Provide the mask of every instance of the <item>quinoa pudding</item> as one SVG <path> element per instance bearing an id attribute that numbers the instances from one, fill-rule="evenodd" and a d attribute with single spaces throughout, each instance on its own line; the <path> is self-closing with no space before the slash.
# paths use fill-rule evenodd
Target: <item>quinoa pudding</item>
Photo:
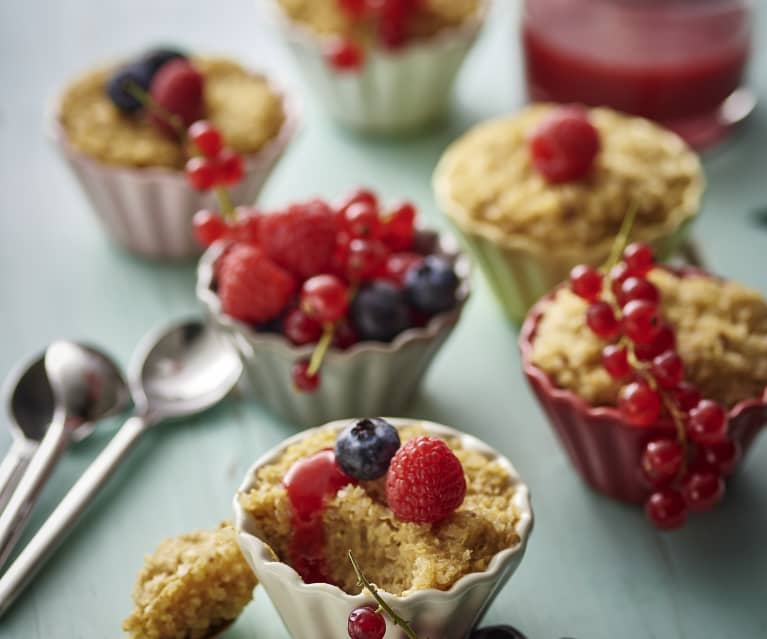
<path id="1" fill-rule="evenodd" d="M 461 505 L 438 523 L 418 523 L 399 519 L 386 502 L 385 478 L 347 483 L 326 500 L 320 516 L 325 570 L 324 580 L 351 594 L 360 590 L 346 553 L 351 550 L 369 579 L 385 591 L 401 597 L 422 589 L 447 590 L 464 575 L 486 570 L 492 558 L 504 549 L 517 547 L 522 543 L 517 525 L 522 515 L 514 504 L 518 486 L 502 463 L 476 450 L 465 448 L 457 437 L 441 437 L 461 463 L 466 483 L 466 491 Z M 333 447 L 338 431 L 318 428 L 285 449 L 279 458 L 257 469 L 252 489 L 239 495 L 240 505 L 252 518 L 252 532 L 270 547 L 277 559 L 295 566 L 293 511 L 284 480 L 289 470 L 299 461 Z M 396 428 L 403 446 L 430 431 L 417 422 Z"/>
<path id="2" fill-rule="evenodd" d="M 115 67 L 104 67 L 87 72 L 68 86 L 60 99 L 58 120 L 70 144 L 77 150 L 106 164 L 129 167 L 162 167 L 181 170 L 188 156 L 185 148 L 156 128 L 144 114 L 131 115 L 122 113 L 112 102 L 104 89 Z M 220 130 L 227 146 L 242 154 L 255 154 L 278 135 L 286 118 L 282 96 L 272 87 L 264 76 L 249 71 L 233 61 L 224 58 L 196 57 L 189 60 L 204 78 L 203 103 L 204 117 Z"/>

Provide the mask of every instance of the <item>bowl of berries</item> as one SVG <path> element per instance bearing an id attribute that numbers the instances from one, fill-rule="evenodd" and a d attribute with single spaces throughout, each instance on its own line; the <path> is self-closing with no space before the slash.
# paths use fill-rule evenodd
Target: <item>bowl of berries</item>
<path id="1" fill-rule="evenodd" d="M 435 121 L 446 112 L 453 82 L 483 23 L 487 10 L 487 0 L 455 0 L 448 2 L 433 0 L 316 0 L 310 2 L 295 2 L 288 0 L 268 0 L 302 73 L 327 110 L 341 123 L 355 130 L 375 134 L 396 134 L 421 128 Z"/>
<path id="2" fill-rule="evenodd" d="M 632 243 L 600 269 L 581 264 L 572 270 L 569 282 L 554 290 L 531 310 L 523 326 L 520 341 L 524 371 L 535 394 L 577 471 L 591 487 L 615 499 L 643 504 L 649 520 L 663 530 L 684 525 L 689 513 L 713 508 L 725 495 L 725 478 L 734 471 L 767 421 L 767 302 L 755 291 L 696 269 L 675 269 L 654 265 L 652 251 L 647 244 Z"/>
<path id="3" fill-rule="evenodd" d="M 361 418 L 337 421 L 299 433 L 260 457 L 248 472 L 234 499 L 236 531 L 242 552 L 295 639 L 348 636 L 352 639 L 415 638 L 466 639 L 494 598 L 521 563 L 534 524 L 529 490 L 508 460 L 485 443 L 449 427 L 416 419 Z"/>
<path id="4" fill-rule="evenodd" d="M 370 190 L 359 190 L 336 206 L 320 199 L 293 204 L 277 211 L 240 213 L 228 221 L 201 211 L 195 232 L 213 243 L 201 259 L 198 272 L 197 294 L 213 324 L 231 341 L 240 354 L 255 398 L 275 413 L 301 426 L 355 414 L 372 414 L 401 409 L 411 399 L 436 353 L 452 332 L 470 292 L 470 262 L 450 237 L 416 227 L 416 208 L 409 202 L 384 207 Z"/>
<path id="5" fill-rule="evenodd" d="M 225 189 L 231 202 L 242 204 L 253 203 L 297 128 L 296 104 L 263 75 L 251 71 L 228 59 L 211 57 L 192 57 L 174 49 L 155 49 L 125 63 L 105 66 L 85 73 L 68 85 L 54 105 L 51 135 L 80 184 L 108 235 L 125 249 L 142 256 L 159 259 L 187 258 L 200 255 L 202 248 L 192 235 L 190 220 L 197 210 L 215 205 L 213 193 Z"/>

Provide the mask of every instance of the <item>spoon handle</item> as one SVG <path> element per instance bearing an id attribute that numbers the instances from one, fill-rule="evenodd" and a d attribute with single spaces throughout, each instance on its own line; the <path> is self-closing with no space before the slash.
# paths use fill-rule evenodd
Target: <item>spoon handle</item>
<path id="1" fill-rule="evenodd" d="M 7 506 L 0 516 L 0 566 L 4 565 L 14 548 L 27 524 L 35 504 L 46 482 L 52 473 L 57 462 L 70 442 L 70 431 L 63 418 L 55 418 L 49 427 L 37 450 L 32 457 L 28 467 L 11 497 Z"/>
<path id="2" fill-rule="evenodd" d="M 150 424 L 145 419 L 137 415 L 127 420 L 121 428 L 73 486 L 16 559 L 0 579 L 0 616 L 3 615 L 49 557 L 74 527 L 77 520 Z"/>
<path id="3" fill-rule="evenodd" d="M 10 500 L 12 495 L 19 483 L 32 455 L 37 448 L 37 444 L 30 441 L 23 441 L 16 439 L 13 443 L 0 464 L 0 513 L 2 513 Z"/>

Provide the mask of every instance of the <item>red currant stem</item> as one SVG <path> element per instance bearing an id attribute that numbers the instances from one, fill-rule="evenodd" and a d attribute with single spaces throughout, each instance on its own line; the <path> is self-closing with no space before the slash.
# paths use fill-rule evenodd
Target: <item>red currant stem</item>
<path id="1" fill-rule="evenodd" d="M 226 188 L 219 186 L 214 189 L 214 192 L 218 201 L 222 216 L 225 220 L 236 221 L 235 207 L 230 194 Z"/>
<path id="2" fill-rule="evenodd" d="M 353 569 L 358 580 L 358 585 L 365 588 L 377 602 L 380 609 L 386 613 L 394 624 L 402 628 L 409 639 L 419 639 L 414 631 L 406 621 L 395 613 L 392 609 L 383 599 L 378 592 L 377 588 L 364 576 L 359 565 L 353 555 L 351 550 L 348 550 L 348 556 L 352 564 Z"/>
<path id="3" fill-rule="evenodd" d="M 628 210 L 623 220 L 619 231 L 614 240 L 609 258 L 602 269 L 608 274 L 611 268 L 617 264 L 621 256 L 627 245 L 636 217 L 638 210 L 638 201 L 633 201 Z M 608 289 L 611 282 L 607 281 Z"/>
<path id="4" fill-rule="evenodd" d="M 329 348 L 333 338 L 335 327 L 334 323 L 330 322 L 325 322 L 324 327 L 323 334 L 312 354 L 307 372 L 310 377 L 316 375 L 320 368 L 323 360 Z"/>
<path id="5" fill-rule="evenodd" d="M 675 426 L 677 433 L 677 438 L 681 446 L 686 449 L 687 443 L 686 432 L 683 418 L 678 408 L 671 397 L 659 386 L 644 364 L 638 360 L 635 354 L 633 344 L 624 337 L 621 341 L 627 346 L 627 358 L 632 368 L 640 374 L 650 386 L 654 390 L 658 393 Z M 680 476 L 683 476 L 686 471 L 686 459 L 684 459 L 680 471 Z"/>
<path id="6" fill-rule="evenodd" d="M 131 80 L 126 80 L 122 86 L 125 91 L 139 102 L 146 108 L 165 121 L 175 130 L 178 135 L 180 140 L 184 139 L 186 132 L 182 122 L 178 115 L 172 113 L 161 106 L 154 101 L 149 93 L 145 91 L 136 83 Z"/>

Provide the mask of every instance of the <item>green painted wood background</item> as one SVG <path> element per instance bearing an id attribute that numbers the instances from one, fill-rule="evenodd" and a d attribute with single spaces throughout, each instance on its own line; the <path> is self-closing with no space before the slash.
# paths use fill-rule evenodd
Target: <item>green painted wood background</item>
<path id="1" fill-rule="evenodd" d="M 517 4 L 501 0 L 460 78 L 450 119 L 443 128 L 416 138 L 387 142 L 360 139 L 335 127 L 302 88 L 290 60 L 254 0 L 200 1 L 3 0 L 0 4 L 0 198 L 0 372 L 61 335 L 103 343 L 123 364 L 145 331 L 174 317 L 197 312 L 193 265 L 163 266 L 139 261 L 112 246 L 101 233 L 75 183 L 45 138 L 44 116 L 52 95 L 72 74 L 103 58 L 124 54 L 158 42 L 178 43 L 189 49 L 226 52 L 273 73 L 305 99 L 304 129 L 264 192 L 263 202 L 276 204 L 314 194 L 333 196 L 358 183 L 369 183 L 389 196 L 414 198 L 430 222 L 443 226 L 430 193 L 429 175 L 443 147 L 472 123 L 523 103 L 516 36 Z M 479 436 L 510 456 L 532 488 L 537 522 L 527 558 L 488 614 L 487 622 L 513 622 L 535 639 L 571 636 L 580 639 L 755 639 L 767 637 L 767 441 L 759 442 L 720 508 L 673 534 L 659 534 L 646 525 L 640 512 L 589 492 L 573 473 L 532 398 L 520 372 L 515 331 L 506 324 L 480 277 L 463 322 L 437 360 L 409 414 L 448 423 Z M 295 431 L 247 401 L 230 401 L 204 416 L 160 429 L 148 436 L 59 553 L 0 624 L 1 639 L 103 639 L 120 636 L 120 622 L 130 609 L 130 590 L 144 555 L 166 536 L 215 523 L 231 515 L 230 497 L 253 458 Z M 767 292 L 767 173 L 765 163 L 767 144 L 767 15 L 759 16 L 752 79 L 764 102 L 739 137 L 705 160 L 710 187 L 696 231 L 706 257 L 717 271 Z M 31 522 L 36 527 L 119 425 L 113 420 L 65 457 Z M 287 634 L 264 593 L 259 589 L 255 601 L 227 636 L 231 639 L 286 639 Z M 0 433 L 0 451 L 10 443 L 5 430 Z"/>

